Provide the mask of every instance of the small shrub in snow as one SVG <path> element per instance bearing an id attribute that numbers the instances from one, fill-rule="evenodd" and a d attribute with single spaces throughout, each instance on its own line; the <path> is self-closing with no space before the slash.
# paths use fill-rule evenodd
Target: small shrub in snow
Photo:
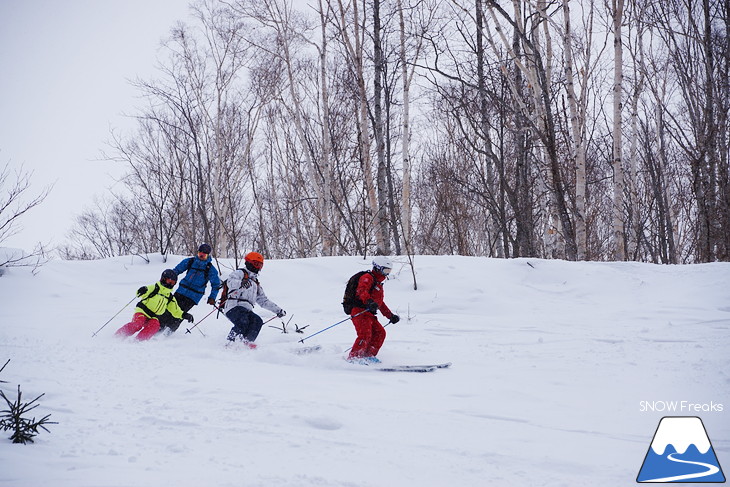
<path id="1" fill-rule="evenodd" d="M 29 412 L 36 408 L 39 404 L 37 402 L 44 394 L 40 395 L 31 401 L 27 402 L 23 402 L 20 386 L 18 386 L 17 398 L 13 401 L 0 389 L 0 396 L 6 403 L 7 409 L 0 410 L 0 430 L 13 432 L 9 438 L 14 443 L 26 444 L 33 442 L 33 438 L 39 434 L 40 427 L 46 431 L 51 432 L 44 426 L 50 424 L 57 424 L 49 421 L 50 413 L 37 421 L 33 416 L 30 420 L 27 416 Z M 10 360 L 8 360 L 0 370 L 1 373 Z M 6 383 L 6 381 L 0 381 L 0 383 Z"/>

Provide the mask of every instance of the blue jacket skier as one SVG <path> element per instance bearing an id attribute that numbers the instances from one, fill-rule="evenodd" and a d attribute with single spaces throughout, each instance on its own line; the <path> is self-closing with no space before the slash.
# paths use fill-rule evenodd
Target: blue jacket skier
<path id="1" fill-rule="evenodd" d="M 211 290 L 206 304 L 214 306 L 221 284 L 218 272 L 212 261 L 211 253 L 212 249 L 209 244 L 204 243 L 199 246 L 197 255 L 183 260 L 172 270 L 179 275 L 184 273 L 185 277 L 180 281 L 174 295 L 181 309 L 186 312 L 199 303 L 205 294 L 206 288 L 210 281 Z M 160 330 L 169 334 L 177 330 L 182 320 L 174 317 L 166 312 L 160 319 L 161 326 Z"/>

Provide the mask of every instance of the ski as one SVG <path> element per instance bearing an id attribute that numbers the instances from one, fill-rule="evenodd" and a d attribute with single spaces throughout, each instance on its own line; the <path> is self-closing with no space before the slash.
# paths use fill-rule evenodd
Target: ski
<path id="1" fill-rule="evenodd" d="M 447 368 L 451 366 L 451 361 L 446 363 L 436 364 L 414 365 L 402 365 L 384 366 L 374 367 L 378 370 L 392 372 L 429 372 L 433 371 L 437 369 L 442 369 Z"/>
<path id="2" fill-rule="evenodd" d="M 400 366 L 397 365 L 393 366 L 381 366 L 372 368 L 375 370 L 387 372 L 400 372 L 423 373 L 435 371 L 438 368 L 434 366 Z"/>
<path id="3" fill-rule="evenodd" d="M 308 354 L 316 352 L 322 349 L 322 345 L 313 345 L 315 346 L 310 346 L 300 347 L 296 349 L 293 349 L 292 352 L 298 355 Z"/>
<path id="4" fill-rule="evenodd" d="M 404 368 L 413 368 L 417 369 L 424 368 L 429 368 L 440 369 L 449 368 L 452 364 L 451 362 L 447 362 L 445 363 L 435 364 L 413 365 L 401 365 L 397 367 Z"/>

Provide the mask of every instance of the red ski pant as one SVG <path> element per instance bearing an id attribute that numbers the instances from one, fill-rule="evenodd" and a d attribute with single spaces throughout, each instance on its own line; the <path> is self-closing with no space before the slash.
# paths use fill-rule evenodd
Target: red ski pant
<path id="1" fill-rule="evenodd" d="M 376 356 L 384 342 L 386 335 L 385 329 L 378 321 L 376 316 L 368 312 L 351 318 L 355 327 L 357 333 L 357 337 L 349 354 L 349 358 L 355 358 Z M 352 313 L 355 314 L 355 309 Z"/>
<path id="2" fill-rule="evenodd" d="M 139 332 L 136 338 L 141 341 L 150 339 L 153 336 L 160 330 L 160 322 L 155 318 L 149 318 L 142 313 L 135 313 L 133 316 L 133 320 L 116 331 L 115 335 L 124 336 L 131 336 L 138 332 Z"/>

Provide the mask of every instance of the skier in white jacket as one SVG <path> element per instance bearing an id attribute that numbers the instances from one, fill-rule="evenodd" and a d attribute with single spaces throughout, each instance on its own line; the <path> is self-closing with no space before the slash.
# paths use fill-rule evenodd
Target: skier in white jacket
<path id="1" fill-rule="evenodd" d="M 226 281 L 227 292 L 224 307 L 224 312 L 234 325 L 230 331 L 227 339 L 232 342 L 241 341 L 251 348 L 256 348 L 255 341 L 263 325 L 263 319 L 252 311 L 255 303 L 281 317 L 285 316 L 286 312 L 274 302 L 268 299 L 258 280 L 258 274 L 264 265 L 264 258 L 260 253 L 250 252 L 244 257 L 245 269 L 237 269 L 230 274 Z"/>

